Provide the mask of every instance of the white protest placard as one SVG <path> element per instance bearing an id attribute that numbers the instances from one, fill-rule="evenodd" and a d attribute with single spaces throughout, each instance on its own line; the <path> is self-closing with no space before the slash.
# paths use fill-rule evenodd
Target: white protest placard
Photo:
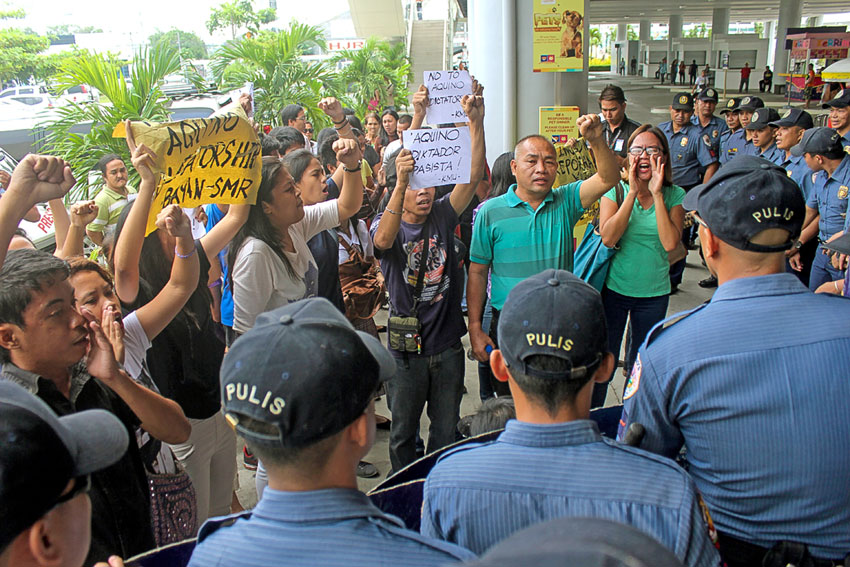
<path id="1" fill-rule="evenodd" d="M 414 162 L 414 169 L 410 176 L 410 189 L 416 189 L 441 185 L 461 184 L 470 182 L 471 158 L 471 140 L 469 128 L 464 126 L 438 129 L 426 129 L 408 130 L 403 132 L 403 147 L 411 151 Z"/>
<path id="2" fill-rule="evenodd" d="M 429 98 L 429 104 L 426 110 L 426 123 L 433 125 L 448 123 L 469 122 L 468 118 L 463 110 L 460 102 L 463 96 L 472 94 L 472 82 L 468 71 L 448 70 L 450 71 L 424 71 L 423 83 L 428 90 Z"/>

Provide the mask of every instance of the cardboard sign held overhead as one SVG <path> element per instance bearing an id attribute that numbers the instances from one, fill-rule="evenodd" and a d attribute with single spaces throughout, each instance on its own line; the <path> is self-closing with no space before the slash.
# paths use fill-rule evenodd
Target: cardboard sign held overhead
<path id="1" fill-rule="evenodd" d="M 471 139 L 468 127 L 455 127 L 451 128 L 408 130 L 402 133 L 403 146 L 411 151 L 414 161 L 414 168 L 410 178 L 410 188 L 415 189 L 445 185 L 468 183 L 470 179 L 471 161 Z"/>
<path id="2" fill-rule="evenodd" d="M 468 122 L 468 118 L 463 110 L 460 102 L 464 95 L 472 95 L 472 82 L 468 71 L 449 70 L 451 71 L 424 71 L 423 82 L 428 90 L 429 98 L 429 104 L 426 110 L 426 122 L 431 125 L 451 123 Z"/>
<path id="3" fill-rule="evenodd" d="M 261 176 L 261 148 L 258 137 L 240 107 L 233 112 L 201 119 L 190 119 L 168 123 L 131 122 L 136 145 L 146 144 L 157 156 L 154 170 L 163 173 L 155 191 L 146 229 L 146 235 L 155 230 L 156 215 L 168 205 L 175 204 L 187 208 L 209 203 L 226 204 L 255 204 Z M 113 132 L 113 137 L 126 137 L 124 124 L 120 123 Z"/>

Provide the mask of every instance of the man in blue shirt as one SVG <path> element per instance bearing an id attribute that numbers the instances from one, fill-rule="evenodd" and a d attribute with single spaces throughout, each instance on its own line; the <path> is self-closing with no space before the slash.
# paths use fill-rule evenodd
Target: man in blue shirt
<path id="1" fill-rule="evenodd" d="M 741 129 L 739 114 L 737 107 L 740 103 L 740 98 L 731 97 L 727 102 L 725 106 L 719 113 L 724 117 L 727 128 L 720 136 L 720 148 L 718 156 L 720 165 L 724 164 L 737 154 L 729 151 L 729 141 L 733 134 Z"/>
<path id="2" fill-rule="evenodd" d="M 746 96 L 740 99 L 740 103 L 733 110 L 737 112 L 741 128 L 742 129 L 731 135 L 726 144 L 725 149 L 726 156 L 725 161 L 728 161 L 740 155 L 754 155 L 753 147 L 745 127 L 749 124 L 753 114 L 757 109 L 765 107 L 762 98 Z"/>
<path id="3" fill-rule="evenodd" d="M 806 200 L 806 214 L 804 226 L 799 241 L 804 244 L 817 236 L 819 245 L 812 264 L 809 281 L 809 288 L 814 291 L 823 283 L 843 278 L 843 271 L 833 267 L 821 244 L 842 231 L 845 223 L 850 187 L 850 156 L 844 152 L 840 134 L 831 128 L 813 128 L 805 132 L 800 141 L 791 151 L 792 155 L 804 157 L 809 168 L 817 174 L 813 178 L 813 187 Z M 793 254 L 789 259 L 793 268 L 800 269 L 801 265 L 800 258 Z"/>
<path id="4" fill-rule="evenodd" d="M 324 566 L 373 565 L 431 566 L 471 558 L 472 554 L 453 545 L 431 540 L 404 528 L 402 521 L 377 509 L 365 495 L 357 490 L 356 466 L 375 442 L 374 395 L 380 383 L 395 375 L 395 360 L 378 340 L 364 332 L 356 331 L 343 314 L 324 298 L 309 298 L 260 315 L 254 327 L 235 341 L 223 363 L 221 374 L 224 411 L 228 421 L 265 465 L 270 482 L 254 511 L 208 521 L 201 529 L 189 566 L 266 566 L 280 564 Z"/>
<path id="5" fill-rule="evenodd" d="M 605 518 L 630 524 L 660 541 L 688 566 L 717 566 L 720 560 L 709 538 L 691 480 L 683 470 L 669 460 L 603 438 L 594 422 L 588 420 L 593 384 L 607 381 L 614 367 L 614 356 L 607 351 L 607 330 L 600 293 L 574 275 L 562 270 L 546 270 L 517 284 L 508 295 L 499 323 L 500 349 L 492 352 L 491 364 L 495 377 L 508 383 L 515 402 L 517 419 L 511 421 L 496 442 L 460 448 L 440 459 L 427 478 L 424 489 L 421 533 L 450 541 L 479 554 L 518 530 L 547 519 L 574 516 Z"/>
<path id="6" fill-rule="evenodd" d="M 643 343 L 625 390 L 619 437 L 623 438 L 631 423 L 641 423 L 646 431 L 641 447 L 672 458 L 685 446 L 690 471 L 717 528 L 721 554 L 730 567 L 758 566 L 771 548 L 781 561 L 770 565 L 803 564 L 782 555 L 782 550 L 805 544 L 810 557 L 842 563 L 850 548 L 850 438 L 847 434 L 848 403 L 846 362 L 850 357 L 850 300 L 814 295 L 793 276 L 784 272 L 785 252 L 801 231 L 805 208 L 800 190 L 781 167 L 745 155 L 723 167 L 710 182 L 691 191 L 682 203 L 698 219 L 700 242 L 708 266 L 720 283 L 710 302 L 658 324 Z"/>
<path id="7" fill-rule="evenodd" d="M 708 87 L 700 91 L 695 98 L 695 107 L 696 111 L 691 118 L 691 123 L 700 128 L 703 141 L 707 138 L 711 143 L 711 148 L 713 155 L 719 158 L 720 152 L 720 141 L 724 133 L 729 129 L 724 118 L 717 117 L 714 114 L 718 101 L 718 93 L 714 88 Z"/>
<path id="8" fill-rule="evenodd" d="M 784 160 L 784 152 L 777 148 L 775 142 L 776 127 L 770 124 L 780 118 L 778 112 L 772 108 L 762 108 L 756 110 L 749 123 L 745 128 L 750 134 L 753 145 L 753 155 L 760 157 L 778 165 Z"/>

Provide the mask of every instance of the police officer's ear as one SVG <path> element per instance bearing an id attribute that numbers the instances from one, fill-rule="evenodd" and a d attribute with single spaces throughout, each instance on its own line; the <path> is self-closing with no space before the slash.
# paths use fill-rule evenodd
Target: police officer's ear
<path id="1" fill-rule="evenodd" d="M 21 330 L 18 326 L 11 323 L 2 323 L 0 326 L 0 347 L 1 347 L 7 350 L 15 350 L 21 347 L 20 346 L 17 333 Z"/>
<path id="2" fill-rule="evenodd" d="M 491 352 L 490 359 L 490 365 L 492 373 L 497 380 L 501 382 L 508 382 L 509 373 L 503 356 L 499 349 L 496 349 Z"/>
<path id="3" fill-rule="evenodd" d="M 614 370 L 616 362 L 613 354 L 609 352 L 604 355 L 602 360 L 592 379 L 593 382 L 600 383 L 604 383 L 608 381 Z"/>

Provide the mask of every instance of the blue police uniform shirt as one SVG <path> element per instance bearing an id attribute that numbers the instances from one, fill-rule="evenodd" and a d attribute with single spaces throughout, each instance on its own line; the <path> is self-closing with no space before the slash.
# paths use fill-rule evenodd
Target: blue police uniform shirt
<path id="1" fill-rule="evenodd" d="M 670 149 L 673 178 L 673 182 L 677 185 L 688 188 L 700 183 L 701 179 L 699 172 L 700 166 L 707 166 L 717 161 L 716 156 L 711 156 L 711 144 L 704 141 L 701 136 L 699 128 L 688 123 L 678 132 L 674 133 L 672 121 L 662 123 L 659 127 L 666 135 Z"/>
<path id="2" fill-rule="evenodd" d="M 804 199 L 808 199 L 810 193 L 813 185 L 812 177 L 813 173 L 806 163 L 804 156 L 790 156 L 783 160 L 779 165 L 785 169 L 791 179 L 797 183 L 803 193 Z"/>
<path id="3" fill-rule="evenodd" d="M 549 519 L 572 516 L 605 518 L 630 524 L 655 538 L 671 550 L 688 566 L 718 566 L 719 557 L 709 538 L 692 482 L 686 473 L 671 461 L 602 437 L 595 423 L 588 420 L 543 425 L 511 420 L 497 440 L 491 443 L 461 448 L 442 457 L 425 480 L 421 528 L 422 534 L 453 542 L 478 554 L 527 526 Z"/>
<path id="4" fill-rule="evenodd" d="M 763 151 L 754 146 L 755 155 L 771 162 L 777 165 L 781 165 L 785 160 L 785 151 L 778 148 L 774 143 Z"/>
<path id="5" fill-rule="evenodd" d="M 646 432 L 640 447 L 673 458 L 685 444 L 689 471 L 708 508 L 717 531 L 767 548 L 782 540 L 805 542 L 815 558 L 843 558 L 850 550 L 850 437 L 848 430 L 847 362 L 850 358 L 850 299 L 811 292 L 791 273 L 734 279 L 719 286 L 709 303 L 656 324 L 641 347 L 625 390 L 619 438 L 633 421 L 644 425 Z"/>
<path id="6" fill-rule="evenodd" d="M 284 492 L 266 488 L 262 498 L 252 512 L 237 515 L 233 525 L 222 525 L 234 520 L 228 517 L 209 520 L 202 528 L 188 567 L 232 566 L 249 567 L 266 567 L 279 564 L 333 567 L 348 567 L 352 565 L 415 566 L 431 566 L 475 558 L 472 553 L 454 545 L 430 539 L 406 529 L 400 519 L 383 512 L 373 505 L 366 495 L 356 490 L 339 488 L 302 492 Z"/>
<path id="7" fill-rule="evenodd" d="M 744 155 L 744 151 L 746 144 L 745 132 L 743 128 L 740 128 L 734 132 L 732 132 L 721 147 L 720 161 L 721 165 L 726 163 L 738 155 Z"/>
<path id="8" fill-rule="evenodd" d="M 806 201 L 807 206 L 818 211 L 820 216 L 818 238 L 823 241 L 828 239 L 836 233 L 842 230 L 845 223 L 848 203 L 848 193 L 850 193 L 850 155 L 844 157 L 831 176 L 827 176 L 825 171 L 818 172 L 814 179 L 813 188 Z"/>
<path id="9" fill-rule="evenodd" d="M 698 118 L 695 113 L 691 118 L 691 123 L 695 126 L 700 129 L 701 136 L 708 136 L 712 149 L 714 158 L 719 158 L 720 152 L 720 145 L 723 134 L 729 131 L 728 125 L 726 124 L 725 119 L 716 116 L 712 116 L 707 125 L 703 127 L 700 123 Z"/>

